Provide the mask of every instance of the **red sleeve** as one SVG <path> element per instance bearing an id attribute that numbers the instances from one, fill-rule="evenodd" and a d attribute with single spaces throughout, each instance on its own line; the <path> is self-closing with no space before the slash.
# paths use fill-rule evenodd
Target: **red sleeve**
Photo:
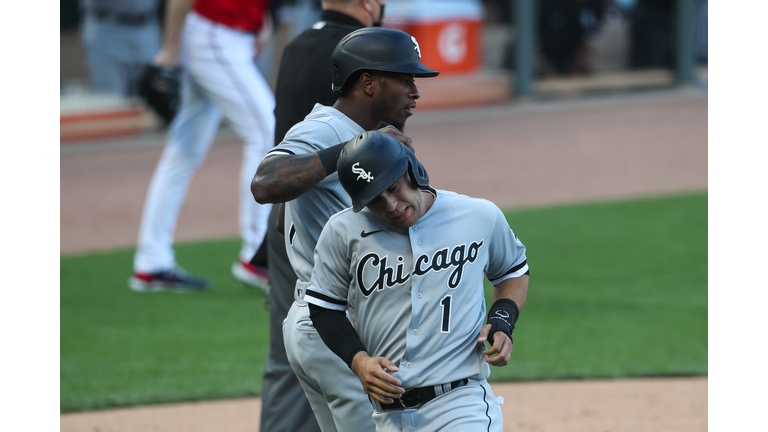
<path id="1" fill-rule="evenodd" d="M 263 26 L 263 18 L 269 6 L 269 0 L 195 0 L 194 9 L 198 14 L 210 20 L 240 31 L 251 32 L 256 32 Z"/>

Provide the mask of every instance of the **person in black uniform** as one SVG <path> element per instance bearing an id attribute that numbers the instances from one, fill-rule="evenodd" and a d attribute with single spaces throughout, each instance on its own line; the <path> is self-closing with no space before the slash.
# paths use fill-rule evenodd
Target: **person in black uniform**
<path id="1" fill-rule="evenodd" d="M 301 122 L 317 103 L 329 106 L 333 105 L 339 95 L 332 92 L 332 53 L 337 44 L 344 36 L 360 28 L 381 25 L 386 0 L 323 0 L 320 20 L 288 44 L 283 53 L 279 69 L 275 95 L 276 101 L 275 115 L 276 119 L 275 145 L 280 143 L 289 129 L 297 123 Z M 283 234 L 276 229 L 276 224 L 282 217 L 281 206 L 274 205 L 270 215 L 266 240 L 266 259 L 270 272 L 270 346 L 263 381 L 261 422 L 260 431 L 291 431 L 304 432 L 320 430 L 304 392 L 287 359 L 282 334 L 282 324 L 294 299 L 294 289 L 297 278 L 286 254 Z M 260 250 L 252 262 L 263 260 L 264 250 Z"/>
<path id="2" fill-rule="evenodd" d="M 655 68 L 674 68 L 675 56 L 675 17 L 676 3 L 668 0 L 639 0 L 630 14 L 630 44 L 629 65 L 632 69 Z"/>
<path id="3" fill-rule="evenodd" d="M 541 0 L 538 28 L 540 44 L 539 61 L 539 76 L 544 77 L 551 75 L 563 75 L 584 74 L 589 72 L 591 52 L 588 40 L 598 32 L 605 12 L 607 0 Z"/>

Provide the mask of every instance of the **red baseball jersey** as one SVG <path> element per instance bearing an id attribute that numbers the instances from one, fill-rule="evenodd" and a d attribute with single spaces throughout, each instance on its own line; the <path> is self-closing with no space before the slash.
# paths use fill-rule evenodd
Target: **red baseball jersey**
<path id="1" fill-rule="evenodd" d="M 256 32 L 262 27 L 264 15 L 268 8 L 269 0 L 195 0 L 194 9 L 198 14 L 210 20 L 237 30 L 248 32 Z"/>

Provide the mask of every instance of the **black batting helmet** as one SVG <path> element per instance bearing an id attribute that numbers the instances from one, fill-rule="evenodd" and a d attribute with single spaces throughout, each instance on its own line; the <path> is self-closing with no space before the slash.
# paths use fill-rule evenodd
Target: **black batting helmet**
<path id="1" fill-rule="evenodd" d="M 413 74 L 417 77 L 435 77 L 440 73 L 425 66 L 420 62 L 421 52 L 416 39 L 407 33 L 393 28 L 379 27 L 371 27 L 357 30 L 344 37 L 337 45 L 332 53 L 333 73 L 332 88 L 334 92 L 341 92 L 346 81 L 353 73 L 364 70 Z"/>
<path id="2" fill-rule="evenodd" d="M 340 182 L 353 201 L 353 212 L 359 212 L 371 201 L 401 178 L 408 171 L 414 187 L 421 188 L 429 187 L 429 177 L 424 167 L 416 158 L 413 152 L 394 137 L 378 131 L 369 131 L 361 134 L 345 145 L 339 157 L 337 164 L 338 174 Z"/>

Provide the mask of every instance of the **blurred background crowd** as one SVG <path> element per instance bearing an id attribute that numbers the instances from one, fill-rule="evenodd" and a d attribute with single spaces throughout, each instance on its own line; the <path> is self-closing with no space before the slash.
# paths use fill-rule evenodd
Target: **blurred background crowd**
<path id="1" fill-rule="evenodd" d="M 604 74 L 649 70 L 671 70 L 675 69 L 677 10 L 683 2 L 674 0 L 527 0 L 532 6 L 533 51 L 532 66 L 534 78 L 538 82 L 566 77 L 592 77 Z M 140 103 L 137 97 L 138 82 L 143 71 L 161 46 L 166 0 L 61 0 L 61 46 L 60 89 L 62 114 L 72 111 L 93 110 Z M 519 34 L 515 0 L 388 0 L 383 25 L 399 28 L 415 35 L 422 45 L 425 64 L 441 71 L 441 76 L 491 74 L 514 77 L 516 66 L 514 53 Z M 275 0 L 269 4 L 273 23 L 269 41 L 256 60 L 257 66 L 274 90 L 281 51 L 291 39 L 313 24 L 320 16 L 320 0 Z M 692 49 L 697 71 L 706 70 L 708 0 L 688 0 L 692 7 L 695 38 Z"/>

